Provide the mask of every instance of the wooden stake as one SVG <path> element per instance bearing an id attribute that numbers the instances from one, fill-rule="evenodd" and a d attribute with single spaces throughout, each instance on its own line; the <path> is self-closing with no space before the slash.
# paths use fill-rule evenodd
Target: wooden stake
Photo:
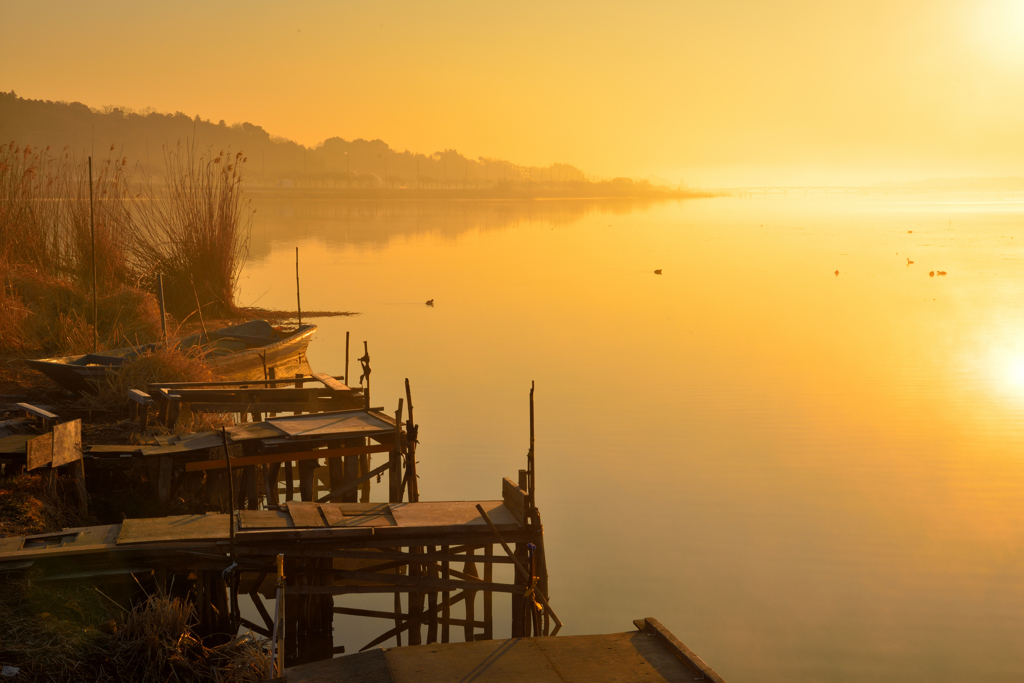
<path id="1" fill-rule="evenodd" d="M 93 301 L 94 353 L 98 352 L 98 314 L 97 291 L 97 275 L 94 218 L 93 181 L 91 155 L 88 158 L 89 180 L 90 223 L 93 291 Z"/>
<path id="2" fill-rule="evenodd" d="M 296 246 L 296 289 L 297 303 L 298 323 L 301 328 L 302 323 L 301 312 L 301 304 L 299 280 L 299 248 Z"/>
<path id="3" fill-rule="evenodd" d="M 528 457 L 528 467 L 529 475 L 528 484 L 529 508 L 535 508 L 535 436 L 534 403 L 534 387 L 535 383 L 531 380 L 531 387 L 529 399 L 530 443 Z"/>
<path id="4" fill-rule="evenodd" d="M 407 441 L 406 447 L 407 455 L 407 469 L 409 502 L 419 502 L 418 485 L 415 456 L 418 437 L 418 426 L 414 423 L 413 414 L 413 404 L 411 396 L 410 380 L 406 377 L 405 381 L 406 395 L 409 415 L 406 429 Z"/>
<path id="5" fill-rule="evenodd" d="M 350 332 L 346 330 L 345 355 L 345 367 L 344 378 L 346 386 L 351 386 L 349 380 L 349 348 Z"/>

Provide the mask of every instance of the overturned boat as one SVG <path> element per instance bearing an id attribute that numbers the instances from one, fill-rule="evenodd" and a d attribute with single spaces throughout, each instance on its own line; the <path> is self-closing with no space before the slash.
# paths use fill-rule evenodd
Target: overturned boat
<path id="1" fill-rule="evenodd" d="M 276 328 L 265 320 L 256 320 L 214 331 L 198 333 L 166 341 L 166 346 L 176 346 L 186 352 L 195 349 L 219 378 L 245 380 L 264 379 L 269 369 L 275 369 L 279 376 L 301 371 L 306 366 L 305 351 L 318 326 L 310 324 L 300 325 L 296 330 L 286 331 Z M 30 367 L 41 372 L 59 385 L 77 393 L 95 393 L 98 383 L 136 356 L 162 348 L 165 342 L 160 342 L 96 353 L 56 358 L 26 360 Z"/>

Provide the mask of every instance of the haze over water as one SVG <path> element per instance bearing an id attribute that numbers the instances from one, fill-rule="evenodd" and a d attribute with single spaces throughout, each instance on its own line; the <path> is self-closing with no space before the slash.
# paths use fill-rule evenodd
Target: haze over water
<path id="1" fill-rule="evenodd" d="M 373 403 L 393 411 L 409 377 L 420 434 L 420 487 L 425 500 L 495 499 L 501 496 L 500 479 L 524 467 L 528 441 L 527 398 L 531 379 L 537 382 L 538 502 L 545 526 L 553 605 L 571 633 L 623 632 L 636 617 L 655 616 L 729 681 L 1020 680 L 1024 673 L 1024 421 L 1024 300 L 1021 295 L 1024 198 L 875 195 L 862 196 L 721 198 L 650 204 L 572 202 L 385 204 L 260 199 L 240 303 L 294 308 L 294 247 L 300 247 L 303 309 L 359 310 L 358 317 L 323 319 L 308 356 L 315 371 L 343 373 L 345 330 L 352 331 L 353 360 L 368 340 L 373 369 Z M 356 633 L 340 629 L 339 638 L 352 652 L 375 635 L 372 627 Z M 507 636 L 507 621 L 498 614 L 496 637 Z"/>

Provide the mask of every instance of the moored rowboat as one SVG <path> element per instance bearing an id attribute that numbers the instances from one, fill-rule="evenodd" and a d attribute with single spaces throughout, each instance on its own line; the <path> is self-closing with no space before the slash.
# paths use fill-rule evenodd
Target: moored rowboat
<path id="1" fill-rule="evenodd" d="M 287 332 L 276 329 L 264 320 L 256 320 L 214 331 L 198 333 L 166 341 L 168 345 L 177 346 L 184 350 L 197 349 L 217 377 L 228 379 L 262 379 L 266 370 L 288 366 L 302 366 L 309 341 L 317 329 L 316 325 L 306 324 Z M 94 393 L 98 383 L 122 365 L 140 354 L 162 348 L 162 342 L 95 353 L 57 358 L 26 360 L 29 366 L 41 372 L 58 384 L 72 391 Z"/>

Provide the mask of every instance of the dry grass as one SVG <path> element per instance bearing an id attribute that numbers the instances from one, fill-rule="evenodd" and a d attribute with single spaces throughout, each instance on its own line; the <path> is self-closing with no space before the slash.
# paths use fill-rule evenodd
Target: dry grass
<path id="1" fill-rule="evenodd" d="M 23 474 L 18 476 L 0 479 L 0 537 L 27 535 L 45 533 L 87 524 L 91 521 L 79 516 L 77 506 L 78 494 L 72 479 L 59 476 L 49 488 L 43 474 Z"/>
<path id="2" fill-rule="evenodd" d="M 25 265 L 11 267 L 7 261 L 0 260 L 0 277 L 3 283 L 3 292 L 0 297 L 0 355 L 24 355 L 37 354 L 62 356 L 93 350 L 93 326 L 91 320 L 91 292 L 76 285 L 72 280 L 49 274 Z M 121 285 L 99 297 L 97 306 L 99 317 L 99 348 L 108 349 L 155 341 L 161 334 L 159 309 L 154 295 Z"/>
<path id="3" fill-rule="evenodd" d="M 74 680 L 203 683 L 254 683 L 265 680 L 269 665 L 269 656 L 263 644 L 250 636 L 239 636 L 218 647 L 205 647 L 192 630 L 197 622 L 191 602 L 162 595 L 149 596 L 127 613 L 96 590 L 82 586 L 36 585 L 23 581 L 9 581 L 0 592 L 0 608 L 4 613 L 4 629 L 0 629 L 0 662 L 21 668 L 17 681 L 69 681 Z"/>
<path id="4" fill-rule="evenodd" d="M 174 346 L 143 352 L 120 367 L 117 372 L 110 372 L 98 389 L 97 394 L 83 399 L 91 402 L 91 407 L 124 412 L 128 407 L 128 392 L 132 389 L 145 390 L 147 384 L 158 382 L 189 382 L 210 381 L 214 378 L 212 372 L 202 358 L 198 347 L 186 350 Z"/>
<path id="5" fill-rule="evenodd" d="M 241 194 L 243 154 L 201 153 L 192 145 L 166 151 L 166 186 L 130 177 L 127 158 L 116 155 L 112 146 L 107 160 L 95 162 L 93 186 L 95 226 L 90 228 L 89 175 L 87 165 L 66 149 L 57 154 L 11 143 L 0 147 L 0 302 L 0 353 L 5 356 L 35 354 L 68 355 L 92 350 L 93 326 L 97 329 L 101 348 L 115 348 L 156 340 L 160 324 L 155 295 L 157 273 L 163 274 L 167 310 L 182 319 L 196 312 L 198 298 L 208 315 L 235 315 L 234 290 L 248 250 L 252 212 Z M 92 320 L 93 262 L 93 231 L 95 235 L 96 282 L 99 295 L 97 320 Z"/>

